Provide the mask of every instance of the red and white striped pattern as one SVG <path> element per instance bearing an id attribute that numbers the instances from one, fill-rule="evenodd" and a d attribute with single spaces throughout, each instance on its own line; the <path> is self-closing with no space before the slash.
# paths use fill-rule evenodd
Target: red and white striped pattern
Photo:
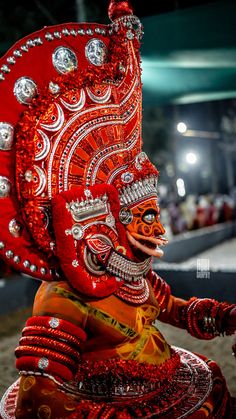
<path id="1" fill-rule="evenodd" d="M 0 402 L 0 419 L 15 419 L 15 412 L 16 408 L 17 398 L 19 387 L 19 383 L 20 379 L 19 379 L 11 385 L 8 389 L 3 396 L 1 401 Z"/>

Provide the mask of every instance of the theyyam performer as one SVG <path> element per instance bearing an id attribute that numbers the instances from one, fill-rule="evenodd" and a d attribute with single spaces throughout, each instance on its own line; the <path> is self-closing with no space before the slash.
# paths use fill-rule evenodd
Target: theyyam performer
<path id="1" fill-rule="evenodd" d="M 236 328 L 236 306 L 210 299 L 191 298 L 187 301 L 174 297 L 167 283 L 152 271 L 152 257 L 159 257 L 163 254 L 159 246 L 165 244 L 164 229 L 160 223 L 157 190 L 158 172 L 142 150 L 142 94 L 141 90 L 139 46 L 142 35 L 142 27 L 127 1 L 111 0 L 109 7 L 110 25 L 72 23 L 45 28 L 17 42 L 0 61 L 0 256 L 13 268 L 43 281 L 36 295 L 32 315 L 27 321 L 16 351 L 16 366 L 21 377 L 5 392 L 0 405 L 1 419 L 56 418 L 169 418 L 234 418 L 233 402 L 219 367 L 212 361 L 178 347 L 171 347 L 153 323 L 156 319 L 188 330 L 190 334 L 200 339 L 211 339 L 221 334 L 233 334 Z"/>

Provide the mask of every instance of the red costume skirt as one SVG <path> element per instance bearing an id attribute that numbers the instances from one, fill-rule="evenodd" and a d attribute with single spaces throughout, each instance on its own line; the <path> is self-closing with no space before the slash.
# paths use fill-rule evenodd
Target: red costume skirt
<path id="1" fill-rule="evenodd" d="M 219 368 L 215 362 L 200 356 L 179 348 L 173 348 L 179 353 L 181 361 L 180 365 L 171 379 L 154 389 L 145 389 L 140 382 L 140 386 L 130 384 L 127 386 L 116 386 L 115 389 L 116 394 L 104 397 L 98 388 L 86 387 L 78 383 L 77 390 L 74 394 L 78 401 L 77 409 L 68 417 L 71 419 L 82 419 L 86 418 L 93 419 L 108 419 L 153 418 L 178 419 L 182 418 L 201 419 L 207 418 L 222 419 L 231 419 L 236 418 L 236 413 L 234 404 L 226 385 L 225 380 Z M 16 381 L 7 391 L 3 397 L 0 407 L 0 414 L 2 419 L 13 419 L 16 406 L 17 395 L 20 381 Z M 57 417 L 48 416 L 52 419 L 61 418 L 59 411 Z M 68 387 L 68 391 L 72 392 L 72 388 Z M 108 371 L 110 377 L 113 371 Z M 105 394 L 107 389 L 103 388 Z"/>

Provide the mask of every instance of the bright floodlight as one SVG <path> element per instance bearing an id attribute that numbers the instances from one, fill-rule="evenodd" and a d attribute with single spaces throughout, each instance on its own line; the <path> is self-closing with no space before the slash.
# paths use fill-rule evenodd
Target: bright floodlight
<path id="1" fill-rule="evenodd" d="M 176 181 L 178 195 L 181 197 L 184 197 L 186 195 L 185 184 L 183 179 L 182 178 L 178 178 Z"/>
<path id="2" fill-rule="evenodd" d="M 187 130 L 187 125 L 183 122 L 179 122 L 177 125 L 177 131 L 182 134 L 184 134 Z"/>
<path id="3" fill-rule="evenodd" d="M 186 160 L 188 164 L 194 165 L 197 161 L 197 155 L 195 153 L 191 152 L 190 152 L 186 154 Z"/>

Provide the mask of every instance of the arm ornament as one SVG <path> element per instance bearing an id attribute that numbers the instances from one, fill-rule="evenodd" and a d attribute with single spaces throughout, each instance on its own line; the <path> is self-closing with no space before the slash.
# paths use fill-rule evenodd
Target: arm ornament
<path id="1" fill-rule="evenodd" d="M 154 272 L 152 271 L 150 276 L 151 276 L 150 280 L 154 294 L 159 305 L 160 309 L 160 310 L 163 314 L 167 309 L 167 308 L 171 293 L 170 286 L 159 276 Z"/>
<path id="2" fill-rule="evenodd" d="M 61 382 L 72 380 L 77 370 L 77 366 L 80 354 L 80 343 L 86 340 L 86 334 L 81 328 L 65 320 L 54 317 L 40 316 L 35 316 L 28 319 L 26 326 L 23 330 L 23 336 L 20 340 L 20 345 L 16 348 L 15 353 L 17 358 L 16 363 L 16 367 L 23 373 L 29 372 L 44 375 L 51 375 Z"/>
<path id="3" fill-rule="evenodd" d="M 231 330 L 228 327 L 228 318 L 230 311 L 236 306 L 223 302 L 218 302 L 212 299 L 200 299 L 193 297 L 188 301 L 186 305 L 182 307 L 182 321 L 186 323 L 186 328 L 191 335 L 197 338 L 202 339 L 206 339 L 208 340 L 220 335 L 228 335 L 232 334 Z"/>

